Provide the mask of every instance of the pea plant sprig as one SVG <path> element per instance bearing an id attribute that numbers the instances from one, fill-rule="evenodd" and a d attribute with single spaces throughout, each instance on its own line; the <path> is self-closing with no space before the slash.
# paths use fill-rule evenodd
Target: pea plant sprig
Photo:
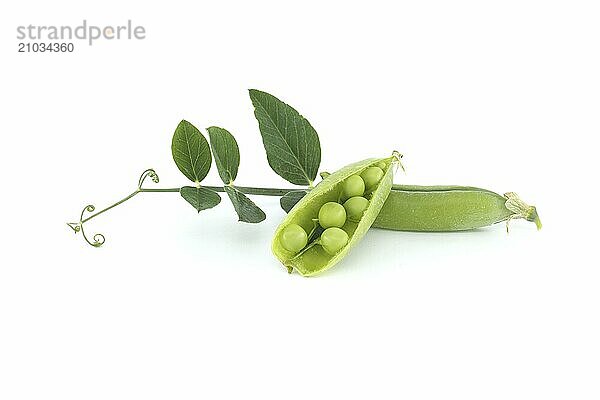
<path id="1" fill-rule="evenodd" d="M 98 233 L 89 236 L 83 227 L 86 223 L 141 193 L 178 193 L 198 212 L 215 207 L 222 201 L 219 193 L 226 193 L 234 208 L 240 222 L 259 223 L 266 219 L 265 212 L 246 195 L 280 196 L 280 206 L 289 213 L 309 192 L 316 196 L 319 190 L 328 187 L 320 182 L 317 188 L 314 184 L 321 159 L 321 150 L 318 134 L 309 122 L 293 108 L 270 94 L 256 90 L 249 91 L 269 165 L 273 171 L 297 187 L 291 188 L 239 187 L 235 182 L 240 162 L 240 151 L 234 136 L 224 128 L 213 126 L 207 128 L 208 141 L 202 132 L 188 121 L 182 120 L 173 133 L 171 149 L 174 162 L 183 175 L 191 181 L 194 185 L 171 188 L 149 188 L 144 185 L 148 179 L 159 184 L 159 177 L 155 170 L 147 169 L 140 176 L 135 190 L 120 200 L 98 211 L 93 204 L 86 205 L 81 212 L 78 222 L 66 223 L 76 233 L 81 232 L 85 241 L 92 246 L 99 247 L 105 243 L 105 235 Z M 536 208 L 525 203 L 513 191 L 501 195 L 486 189 L 466 186 L 425 186 L 392 184 L 388 195 L 372 221 L 372 227 L 396 230 L 432 232 L 443 232 L 475 229 L 505 221 L 507 230 L 509 222 L 515 219 L 523 219 L 535 223 L 540 230 L 541 224 Z M 213 158 L 223 185 L 211 186 L 203 183 L 212 165 Z M 391 157 L 395 166 L 404 169 L 400 161 L 403 156 L 394 150 Z M 325 181 L 329 173 L 321 172 L 320 177 Z"/>
<path id="2" fill-rule="evenodd" d="M 95 206 L 91 204 L 85 206 L 81 212 L 79 221 L 66 224 L 76 233 L 81 232 L 85 241 L 92 246 L 99 247 L 105 243 L 105 236 L 100 233 L 93 234 L 90 239 L 84 229 L 84 225 L 91 220 L 141 193 L 178 193 L 198 212 L 215 207 L 222 201 L 219 193 L 226 193 L 236 211 L 239 221 L 247 223 L 259 223 L 265 220 L 266 216 L 263 210 L 245 195 L 282 196 L 282 206 L 290 199 L 284 195 L 299 193 L 303 194 L 313 186 L 321 160 L 321 150 L 318 134 L 309 122 L 296 110 L 274 96 L 262 91 L 251 89 L 249 93 L 253 106 L 269 164 L 273 171 L 289 182 L 304 188 L 272 188 L 235 186 L 240 160 L 239 147 L 233 135 L 226 129 L 214 126 L 207 128 L 209 142 L 199 129 L 184 119 L 178 125 L 173 135 L 171 149 L 174 162 L 183 175 L 195 185 L 175 188 L 148 188 L 143 185 L 148 178 L 155 183 L 159 183 L 158 174 L 152 169 L 145 170 L 139 178 L 137 188 L 127 196 L 97 212 Z M 212 165 L 213 157 L 223 186 L 211 186 L 202 184 Z"/>

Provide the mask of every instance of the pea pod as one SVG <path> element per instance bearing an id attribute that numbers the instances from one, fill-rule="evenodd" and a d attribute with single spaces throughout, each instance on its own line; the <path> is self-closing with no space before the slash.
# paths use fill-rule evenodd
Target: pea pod
<path id="1" fill-rule="evenodd" d="M 328 176 L 298 202 L 276 230 L 272 244 L 273 253 L 291 273 L 294 269 L 304 276 L 311 276 L 329 269 L 342 259 L 361 239 L 374 222 L 391 190 L 393 178 L 393 167 L 398 159 L 398 155 L 382 159 L 367 159 L 347 166 Z M 325 207 L 337 212 L 339 208 L 331 205 L 333 203 L 342 203 L 347 196 L 357 196 L 355 181 L 368 168 L 377 166 L 385 172 L 378 183 L 367 192 L 368 206 L 359 219 L 345 219 L 341 228 L 336 225 L 323 229 L 318 222 Z M 305 247 L 298 252 L 294 251 L 298 243 L 305 243 L 299 240 L 294 243 L 285 243 L 290 232 L 297 231 L 297 225 L 308 233 L 308 241 Z M 362 190 L 365 190 L 363 182 Z"/>
<path id="2" fill-rule="evenodd" d="M 513 219 L 522 218 L 535 223 L 538 229 L 541 229 L 541 223 L 535 207 L 527 205 L 514 193 L 510 192 L 503 196 L 488 190 L 474 187 L 460 186 L 432 186 L 394 185 L 391 193 L 373 225 L 379 228 L 406 231 L 425 231 L 429 232 L 470 230 L 483 227 L 505 221 L 508 229 L 508 222 Z"/>
<path id="3" fill-rule="evenodd" d="M 542 226 L 536 207 L 525 204 L 515 193 L 509 192 L 503 196 L 492 191 L 476 187 L 460 186 L 434 186 L 400 185 L 395 184 L 372 227 L 403 231 L 418 231 L 427 232 L 460 231 L 480 228 L 501 222 L 509 222 L 514 219 L 521 218 L 535 223 L 539 230 Z M 302 190 L 286 194 L 281 200 L 282 208 L 288 212 L 305 194 Z"/>

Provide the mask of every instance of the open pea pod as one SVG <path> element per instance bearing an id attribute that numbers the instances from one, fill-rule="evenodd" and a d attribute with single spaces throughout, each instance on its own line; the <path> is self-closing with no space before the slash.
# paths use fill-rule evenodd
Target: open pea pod
<path id="1" fill-rule="evenodd" d="M 304 276 L 316 275 L 332 267 L 338 262 L 357 244 L 372 225 L 384 204 L 392 188 L 394 165 L 398 159 L 398 155 L 386 158 L 371 158 L 345 166 L 329 176 L 321 182 L 296 204 L 275 232 L 272 244 L 272 250 L 275 256 L 287 267 L 289 272 L 295 270 Z M 381 168 L 382 175 L 372 187 L 367 187 L 364 196 L 369 202 L 360 218 L 344 218 L 343 225 L 335 228 L 343 236 L 347 233 L 347 243 L 333 253 L 326 246 L 320 234 L 325 235 L 327 230 L 319 220 L 321 207 L 327 203 L 340 203 L 344 201 L 344 183 L 364 174 L 374 167 Z M 304 241 L 294 252 L 285 247 L 284 237 L 290 230 L 293 235 L 302 230 L 306 233 Z M 294 227 L 295 231 L 289 228 Z"/>

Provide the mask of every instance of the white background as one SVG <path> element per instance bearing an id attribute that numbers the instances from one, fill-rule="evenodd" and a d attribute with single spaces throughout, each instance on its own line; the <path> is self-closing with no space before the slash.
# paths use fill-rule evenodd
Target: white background
<path id="1" fill-rule="evenodd" d="M 1 16 L 1 145 L 0 388 L 0 399 L 333 399 L 599 399 L 600 384 L 597 151 L 600 103 L 599 10 L 594 1 L 520 1 L 322 2 L 242 1 L 96 2 L 23 1 L 3 6 Z M 532 224 L 517 220 L 508 236 L 502 224 L 471 233 L 423 234 L 374 230 L 334 269 L 314 279 L 287 274 L 270 253 L 270 235 L 284 215 L 275 198 L 253 198 L 269 215 L 260 225 L 239 224 L 226 198 L 218 208 L 198 214 L 176 194 L 143 194 L 88 224 L 89 233 L 103 232 L 108 240 L 102 249 L 92 248 L 66 226 L 86 204 L 105 206 L 134 190 L 140 171 L 153 166 L 161 177 L 160 188 L 187 184 L 170 157 L 171 134 L 182 117 L 200 127 L 223 126 L 235 134 L 241 149 L 240 185 L 290 186 L 269 169 L 246 89 L 264 89 L 297 108 L 319 131 L 323 153 L 321 170 L 332 170 L 365 157 L 389 155 L 394 148 L 404 153 L 408 174 L 395 176 L 399 183 L 476 185 L 499 192 L 514 191 L 537 207 L 545 227 L 538 233 Z M 91 47 L 79 41 L 73 54 L 17 54 L 17 25 L 79 25 L 84 18 L 95 25 L 119 25 L 130 19 L 146 28 L 147 38 L 141 41 L 98 41 Z M 214 167 L 206 182 L 219 183 Z"/>

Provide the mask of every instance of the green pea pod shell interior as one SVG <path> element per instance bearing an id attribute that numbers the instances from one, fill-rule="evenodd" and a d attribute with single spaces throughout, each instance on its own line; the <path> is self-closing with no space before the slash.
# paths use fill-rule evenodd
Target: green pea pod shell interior
<path id="1" fill-rule="evenodd" d="M 395 156 L 382 159 L 372 158 L 348 165 L 330 175 L 321 182 L 297 203 L 279 226 L 275 232 L 272 247 L 273 254 L 290 270 L 294 269 L 304 276 L 311 276 L 329 269 L 342 259 L 361 239 L 375 220 L 386 200 L 391 190 L 393 178 L 393 162 Z M 297 255 L 286 250 L 280 243 L 280 237 L 283 229 L 290 224 L 298 224 L 310 233 L 314 226 L 313 219 L 317 218 L 320 207 L 328 201 L 338 201 L 342 182 L 351 175 L 359 174 L 367 168 L 373 166 L 381 161 L 385 162 L 386 166 L 384 175 L 376 188 L 371 194 L 369 205 L 363 216 L 358 223 L 347 221 L 343 228 L 349 234 L 349 240 L 346 246 L 334 255 L 327 254 L 320 245 L 309 246 Z"/>
<path id="2" fill-rule="evenodd" d="M 458 231 L 480 228 L 517 217 L 514 211 L 509 210 L 506 205 L 509 198 L 488 190 L 474 187 L 458 186 L 425 186 L 395 185 L 375 221 L 373 227 L 396 230 L 409 231 L 425 231 L 429 232 Z M 541 226 L 535 207 L 529 207 L 520 218 L 525 218 Z"/>

